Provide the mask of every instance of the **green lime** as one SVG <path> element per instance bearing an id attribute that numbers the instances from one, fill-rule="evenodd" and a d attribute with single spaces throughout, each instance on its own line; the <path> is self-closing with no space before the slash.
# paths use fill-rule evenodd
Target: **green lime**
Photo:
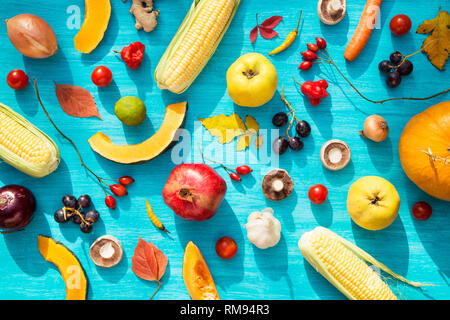
<path id="1" fill-rule="evenodd" d="M 126 96 L 118 100 L 115 105 L 115 113 L 119 120 L 123 123 L 129 126 L 137 126 L 145 120 L 146 116 L 146 109 L 145 105 L 142 100 L 136 97 L 130 96 Z"/>

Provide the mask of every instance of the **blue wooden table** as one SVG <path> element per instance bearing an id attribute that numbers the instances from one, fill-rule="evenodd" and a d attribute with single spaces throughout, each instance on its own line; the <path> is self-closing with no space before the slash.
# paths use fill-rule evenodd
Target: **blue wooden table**
<path id="1" fill-rule="evenodd" d="M 305 262 L 296 245 L 301 235 L 317 226 L 327 227 L 366 250 L 395 271 L 412 280 L 437 284 L 418 291 L 393 281 L 388 281 L 396 294 L 405 299 L 450 299 L 450 204 L 429 197 L 408 180 L 400 165 L 397 146 L 403 127 L 413 115 L 436 103 L 450 99 L 449 94 L 426 101 L 400 101 L 377 105 L 362 100 L 329 65 L 315 66 L 309 72 L 299 73 L 297 69 L 305 44 L 320 36 L 327 38 L 329 51 L 354 84 L 373 99 L 401 96 L 427 96 L 449 87 L 450 71 L 439 72 L 421 53 L 413 57 L 414 71 L 395 89 L 388 88 L 377 68 L 378 62 L 387 58 L 395 49 L 407 54 L 418 50 L 426 36 L 413 32 L 423 20 L 434 18 L 441 3 L 449 11 L 449 1 L 428 1 L 384 0 L 381 11 L 381 29 L 376 29 L 361 56 L 354 63 L 346 63 L 343 57 L 345 46 L 356 27 L 365 1 L 350 1 L 346 17 L 337 26 L 325 26 L 317 17 L 315 0 L 294 1 L 244 0 L 217 51 L 190 89 L 180 96 L 159 90 L 152 76 L 158 61 L 191 5 L 189 0 L 156 0 L 155 5 L 161 12 L 156 30 L 149 34 L 135 30 L 133 17 L 128 13 L 131 2 L 112 1 L 112 15 L 105 37 L 98 48 L 89 55 L 82 55 L 74 49 L 73 40 L 77 30 L 70 28 L 70 18 L 76 5 L 84 12 L 84 0 L 65 1 L 45 0 L 28 2 L 7 0 L 2 2 L 0 21 L 22 13 L 33 13 L 47 20 L 57 35 L 60 51 L 49 59 L 35 60 L 24 57 L 16 51 L 8 40 L 5 23 L 0 24 L 0 101 L 22 114 L 52 137 L 61 149 L 62 163 L 56 172 L 42 179 L 30 178 L 4 163 L 0 164 L 0 184 L 24 184 L 37 196 L 38 206 L 34 219 L 26 230 L 0 237 L 0 299 L 61 299 L 65 297 L 64 283 L 57 269 L 42 258 L 37 249 L 37 234 L 50 235 L 65 244 L 76 253 L 89 277 L 89 299 L 149 299 L 157 284 L 141 280 L 131 271 L 131 258 L 139 236 L 156 244 L 168 256 L 169 264 L 157 299 L 189 299 L 182 277 L 182 260 L 185 246 L 190 239 L 200 247 L 212 272 L 221 297 L 225 299 L 345 299 L 340 293 Z M 308 121 L 312 127 L 312 135 L 305 139 L 305 148 L 299 152 L 288 151 L 278 159 L 258 161 L 256 151 L 235 152 L 235 141 L 228 148 L 227 165 L 250 163 L 255 172 L 240 183 L 235 183 L 219 168 L 228 185 L 228 191 L 217 215 L 207 222 L 189 222 L 176 217 L 163 202 L 161 192 L 165 181 L 179 158 L 170 151 L 147 163 L 129 166 L 116 164 L 96 155 L 89 147 L 86 139 L 101 130 L 117 143 L 137 143 L 151 136 L 161 125 L 166 104 L 187 100 L 190 104 L 185 128 L 193 135 L 183 142 L 193 146 L 184 150 L 184 161 L 201 161 L 195 146 L 200 142 L 208 155 L 221 147 L 199 124 L 197 119 L 222 114 L 253 115 L 265 130 L 272 130 L 271 117 L 284 108 L 279 93 L 264 107 L 252 109 L 235 106 L 227 94 L 225 75 L 228 66 L 244 53 L 259 52 L 266 55 L 295 27 L 300 9 L 304 11 L 300 36 L 287 51 L 269 58 L 278 70 L 279 92 L 284 84 L 286 98 L 291 102 L 300 118 Z M 359 178 L 367 175 L 376 175 L 386 178 L 396 186 L 401 198 L 399 217 L 385 230 L 374 232 L 364 230 L 353 224 L 346 210 L 346 196 L 349 186 Z M 37 77 L 42 98 L 54 120 L 78 145 L 87 164 L 100 175 L 113 178 L 131 174 L 137 182 L 129 188 L 129 196 L 118 200 L 118 209 L 112 212 L 105 207 L 101 190 L 80 165 L 75 151 L 53 128 L 38 105 L 31 84 L 23 91 L 15 92 L 7 86 L 5 79 L 8 72 L 16 68 L 24 69 L 30 78 Z M 91 234 L 83 234 L 74 223 L 59 225 L 53 219 L 53 212 L 61 206 L 61 197 L 67 193 L 77 195 L 89 193 L 102 216 Z M 282 239 L 275 248 L 260 250 L 247 241 L 244 226 L 250 213 L 269 206 L 273 208 L 282 225 Z M 61 84 L 77 84 L 89 90 L 97 102 L 103 121 L 96 118 L 82 119 L 69 117 L 61 110 L 55 95 L 53 80 Z M 105 234 L 115 235 L 122 242 L 125 253 L 123 261 L 113 269 L 97 268 L 89 258 L 89 246 L 98 237 Z M 260 186 L 263 175 L 274 165 L 289 170 L 295 184 L 293 195 L 283 201 L 274 203 L 264 199 Z M 346 140 L 352 151 L 352 160 L 346 169 L 331 173 L 320 163 L 319 150 L 323 143 L 332 138 Z M 147 106 L 147 120 L 138 127 L 126 127 L 114 116 L 114 104 L 121 96 L 139 96 Z M 365 142 L 357 133 L 369 114 L 381 114 L 390 125 L 390 137 L 382 143 Z M 330 82 L 329 95 L 318 107 L 313 107 L 304 99 L 292 80 L 293 75 L 300 81 L 326 79 Z M 254 44 L 250 44 L 249 33 L 254 26 L 257 12 L 261 21 L 273 15 L 283 15 L 283 21 L 276 29 L 280 36 L 272 40 L 257 39 Z M 137 71 L 128 69 L 112 50 L 118 50 L 133 41 L 142 41 L 147 47 L 144 62 Z M 217 239 L 225 235 L 233 237 L 239 246 L 238 256 L 228 262 L 217 257 L 214 247 Z M 388 26 L 391 17 L 401 13 L 409 15 L 413 22 L 412 31 L 403 37 L 392 36 Z M 97 88 L 90 80 L 91 71 L 98 65 L 106 65 L 113 71 L 114 82 L 106 88 Z M 321 205 L 312 205 L 307 196 L 308 187 L 317 183 L 327 185 L 329 192 L 328 201 Z M 433 216 L 427 221 L 417 221 L 410 215 L 411 206 L 422 199 L 433 206 Z M 150 223 L 145 211 L 146 197 L 168 229 L 172 231 L 172 237 L 160 232 Z M 216 152 L 215 159 L 220 160 L 223 152 Z M 264 144 L 270 158 L 270 144 Z"/>

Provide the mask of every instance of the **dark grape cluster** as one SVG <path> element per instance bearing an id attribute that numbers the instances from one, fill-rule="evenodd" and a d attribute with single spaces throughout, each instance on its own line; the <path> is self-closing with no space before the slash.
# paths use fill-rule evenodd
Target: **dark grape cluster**
<path id="1" fill-rule="evenodd" d="M 384 60 L 379 63 L 378 67 L 381 72 L 385 73 L 389 73 L 386 79 L 387 85 L 392 88 L 397 87 L 401 83 L 402 77 L 410 74 L 413 70 L 413 65 L 410 60 L 399 52 L 395 50 L 390 56 L 389 60 Z"/>
<path id="2" fill-rule="evenodd" d="M 87 233 L 91 233 L 93 224 L 99 220 L 100 216 L 98 211 L 94 210 L 88 210 L 91 205 L 91 199 L 89 195 L 82 195 L 77 199 L 72 195 L 65 195 L 62 200 L 63 207 L 55 212 L 54 217 L 55 221 L 59 223 L 65 223 L 70 220 L 74 223 L 80 225 L 81 232 Z"/>
<path id="3" fill-rule="evenodd" d="M 295 127 L 296 132 L 298 136 L 291 137 L 281 136 L 274 141 L 272 146 L 274 151 L 278 154 L 283 154 L 289 147 L 293 150 L 297 151 L 302 149 L 304 145 L 302 139 L 310 135 L 311 131 L 311 128 L 308 122 L 304 120 L 298 120 L 295 116 L 294 120 L 297 120 Z M 281 127 L 287 124 L 289 120 L 289 115 L 283 112 L 278 112 L 280 113 L 275 114 L 272 120 L 273 124 L 278 127 Z"/>

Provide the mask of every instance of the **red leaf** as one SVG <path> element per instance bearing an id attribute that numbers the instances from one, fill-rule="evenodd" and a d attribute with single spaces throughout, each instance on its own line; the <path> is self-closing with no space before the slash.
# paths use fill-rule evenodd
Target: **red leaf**
<path id="1" fill-rule="evenodd" d="M 131 268 L 136 275 L 140 278 L 150 281 L 159 281 L 163 276 L 165 272 L 167 265 L 168 261 L 166 255 L 154 245 L 143 240 L 139 237 L 138 243 L 134 251 L 134 254 L 132 258 L 132 266 Z"/>
<path id="2" fill-rule="evenodd" d="M 277 32 L 272 29 L 264 27 L 259 27 L 259 29 L 261 36 L 265 39 L 271 39 L 277 36 L 278 34 Z"/>
<path id="3" fill-rule="evenodd" d="M 99 113 L 95 102 L 93 96 L 89 92 L 89 91 L 81 87 L 73 85 L 59 85 L 55 83 L 55 87 L 56 95 L 61 106 L 65 113 L 71 116 L 76 117 L 97 117 L 102 119 Z"/>
<path id="4" fill-rule="evenodd" d="M 256 41 L 258 34 L 258 26 L 257 26 L 253 28 L 250 33 L 250 37 L 251 43 L 254 43 Z"/>
<path id="5" fill-rule="evenodd" d="M 271 29 L 275 28 L 282 20 L 283 18 L 284 17 L 275 15 L 265 20 L 261 25 L 263 27 L 269 28 Z"/>

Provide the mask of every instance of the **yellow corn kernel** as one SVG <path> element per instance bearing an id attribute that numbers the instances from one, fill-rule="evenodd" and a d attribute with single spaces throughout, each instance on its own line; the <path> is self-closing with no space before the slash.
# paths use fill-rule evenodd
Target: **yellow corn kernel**
<path id="1" fill-rule="evenodd" d="M 32 163 L 39 165 L 47 162 L 51 156 L 51 151 L 46 143 L 30 131 L 28 129 L 11 118 L 6 114 L 0 110 L 0 145 L 16 155 L 20 158 Z"/>
<path id="2" fill-rule="evenodd" d="M 325 228 L 318 227 L 312 231 L 304 234 L 299 241 L 299 246 L 302 253 L 309 263 L 339 290 L 350 299 L 357 300 L 397 300 L 397 298 L 385 282 L 381 279 L 379 275 L 351 250 L 340 241 L 340 237 Z"/>

